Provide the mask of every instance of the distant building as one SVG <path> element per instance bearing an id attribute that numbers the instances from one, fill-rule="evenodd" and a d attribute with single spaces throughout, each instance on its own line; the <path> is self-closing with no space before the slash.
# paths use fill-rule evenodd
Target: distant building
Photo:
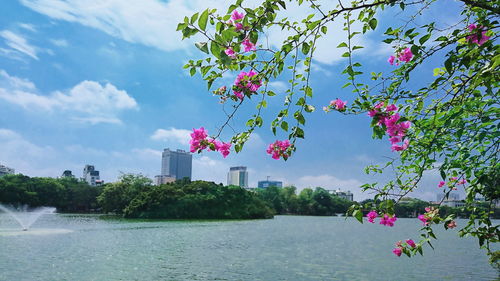
<path id="1" fill-rule="evenodd" d="M 0 176 L 2 176 L 10 174 L 14 174 L 15 172 L 15 170 L 14 169 L 0 164 Z"/>
<path id="2" fill-rule="evenodd" d="M 332 195 L 337 196 L 346 200 L 350 201 L 354 201 L 353 198 L 353 194 L 349 191 L 342 191 L 339 189 L 335 190 L 326 190 Z"/>
<path id="3" fill-rule="evenodd" d="M 168 148 L 163 150 L 162 157 L 162 163 L 160 177 L 171 177 L 177 180 L 180 179 L 187 178 L 191 179 L 192 169 L 192 157 L 191 153 L 178 149 L 176 151 L 172 151 Z"/>
<path id="4" fill-rule="evenodd" d="M 279 188 L 283 187 L 283 183 L 280 181 L 274 181 L 267 180 L 263 181 L 259 181 L 258 184 L 258 188 L 262 188 L 275 187 L 279 187 Z"/>
<path id="5" fill-rule="evenodd" d="M 227 185 L 234 185 L 246 188 L 248 187 L 248 176 L 247 167 L 243 166 L 239 166 L 235 167 L 230 167 L 230 171 L 228 172 L 228 176 Z"/>
<path id="6" fill-rule="evenodd" d="M 442 203 L 442 205 L 455 208 L 464 207 L 465 207 L 465 202 L 463 200 L 445 199 Z"/>
<path id="7" fill-rule="evenodd" d="M 169 183 L 174 182 L 177 180 L 173 177 L 167 176 L 166 176 L 159 175 L 155 176 L 155 184 L 158 185 L 165 184 Z"/>
<path id="8" fill-rule="evenodd" d="M 437 194 L 437 202 L 440 202 L 444 200 L 459 200 L 460 197 L 458 193 L 449 193 L 447 198 L 443 198 L 445 197 L 445 194 L 443 193 L 439 193 L 441 194 Z"/>
<path id="9" fill-rule="evenodd" d="M 95 170 L 95 167 L 92 165 L 85 165 L 83 172 L 83 178 L 89 185 L 94 186 L 102 185 L 104 182 L 101 180 L 100 179 L 99 171 Z"/>
<path id="10" fill-rule="evenodd" d="M 75 176 L 73 175 L 71 170 L 66 170 L 62 173 L 61 177 L 63 177 L 74 178 Z"/>

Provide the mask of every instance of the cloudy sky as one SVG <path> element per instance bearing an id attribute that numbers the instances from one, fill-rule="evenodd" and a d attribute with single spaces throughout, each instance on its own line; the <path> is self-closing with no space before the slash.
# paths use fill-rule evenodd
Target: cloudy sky
<path id="1" fill-rule="evenodd" d="M 59 176 L 63 170 L 70 169 L 77 176 L 81 176 L 84 164 L 93 164 L 101 173 L 101 178 L 108 182 L 115 181 L 120 173 L 141 173 L 150 177 L 159 174 L 162 148 L 189 150 L 189 130 L 203 126 L 212 133 L 222 124 L 225 116 L 217 98 L 207 91 L 204 81 L 198 76 L 190 77 L 182 67 L 187 60 L 202 57 L 193 45 L 196 39 L 181 41 L 181 35 L 174 29 L 184 16 L 211 7 L 227 10 L 228 1 L 178 0 L 165 1 L 153 0 L 132 1 L 112 0 L 97 1 L 75 0 L 10 0 L 3 3 L 0 12 L 0 163 L 29 176 Z M 371 195 L 359 193 L 359 185 L 376 180 L 383 182 L 385 177 L 374 179 L 364 174 L 363 167 L 373 163 L 382 163 L 389 157 L 394 157 L 387 140 L 372 140 L 369 116 L 343 116 L 318 110 L 309 115 L 305 140 L 299 142 L 296 154 L 287 162 L 273 160 L 265 151 L 268 144 L 286 136 L 273 137 L 267 122 L 251 139 L 241 154 L 232 153 L 225 159 L 218 153 L 205 153 L 193 156 L 193 178 L 225 183 L 229 166 L 244 165 L 249 168 L 249 182 L 252 187 L 267 177 L 303 188 L 321 186 L 328 189 L 351 190 L 358 201 Z M 352 93 L 340 87 L 345 83 L 340 73 L 346 63 L 335 48 L 343 37 L 339 22 L 329 25 L 329 36 L 319 43 L 311 81 L 316 93 L 312 103 L 319 109 L 336 97 L 352 102 Z M 358 42 L 366 47 L 357 57 L 365 64 L 366 71 L 392 71 L 386 61 L 391 52 L 390 47 L 380 43 L 385 24 L 403 23 L 388 11 L 379 17 L 379 29 Z M 413 196 L 431 200 L 435 198 L 437 176 L 430 174 Z M 278 79 L 270 85 L 278 93 L 265 113 L 270 117 L 279 110 L 286 84 Z M 266 35 L 270 45 L 276 47 L 286 34 L 271 29 Z M 232 125 L 239 129 L 252 112 L 243 110 Z M 291 7 L 286 16 L 298 17 L 308 14 L 305 9 Z M 439 9 L 426 12 L 430 18 L 440 15 Z M 223 140 L 228 141 L 231 132 L 225 132 Z M 229 85 L 234 77 L 225 79 Z"/>

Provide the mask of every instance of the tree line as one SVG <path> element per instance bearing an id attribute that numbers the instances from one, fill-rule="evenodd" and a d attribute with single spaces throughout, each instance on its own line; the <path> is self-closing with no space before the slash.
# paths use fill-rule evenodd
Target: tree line
<path id="1" fill-rule="evenodd" d="M 237 186 L 227 186 L 204 181 L 179 180 L 173 183 L 154 185 L 150 179 L 141 175 L 123 174 L 117 182 L 109 183 L 99 187 L 91 186 L 82 180 L 68 177 L 57 178 L 37 177 L 30 177 L 22 175 L 7 175 L 0 178 L 0 203 L 15 205 L 27 205 L 31 207 L 48 206 L 56 207 L 59 212 L 88 212 L 113 213 L 130 218 L 206 219 L 247 219 L 270 218 L 274 215 L 299 215 L 330 216 L 345 214 L 353 203 L 330 193 L 321 187 L 302 189 L 299 193 L 295 186 L 283 187 L 271 187 L 249 191 Z M 397 217 L 414 217 L 425 212 L 425 207 L 429 207 L 429 202 L 410 198 L 395 205 L 395 213 Z M 467 217 L 471 214 L 464 209 L 441 206 L 440 211 L 443 216 L 453 214 L 462 217 Z M 370 199 L 360 202 L 360 206 L 369 206 L 377 203 Z M 494 217 L 500 217 L 499 209 L 495 209 Z M 485 204 L 478 204 L 478 208 L 486 208 Z"/>

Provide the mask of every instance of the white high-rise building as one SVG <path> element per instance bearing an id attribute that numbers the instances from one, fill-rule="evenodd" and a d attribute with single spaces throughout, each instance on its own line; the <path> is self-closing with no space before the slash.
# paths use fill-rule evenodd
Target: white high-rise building
<path id="1" fill-rule="evenodd" d="M 16 171 L 12 168 L 10 168 L 6 166 L 0 164 L 0 176 L 1 176 L 9 174 L 14 174 L 15 172 Z"/>
<path id="2" fill-rule="evenodd" d="M 92 165 L 85 165 L 83 172 L 83 178 L 89 185 L 93 186 L 102 185 L 103 183 L 102 179 L 101 181 L 100 178 L 99 171 L 95 170 L 95 167 Z"/>
<path id="3" fill-rule="evenodd" d="M 227 184 L 230 185 L 234 185 L 239 186 L 244 188 L 248 188 L 248 176 L 247 167 L 243 166 L 239 166 L 235 167 L 231 167 L 229 172 L 228 175 L 228 179 Z"/>

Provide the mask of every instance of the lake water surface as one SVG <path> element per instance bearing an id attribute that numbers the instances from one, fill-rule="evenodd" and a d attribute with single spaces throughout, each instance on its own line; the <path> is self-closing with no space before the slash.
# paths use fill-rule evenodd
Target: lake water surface
<path id="1" fill-rule="evenodd" d="M 5 214 L 0 214 L 0 280 L 190 280 L 422 280 L 498 280 L 498 272 L 489 265 L 484 251 L 479 249 L 477 241 L 471 238 L 458 238 L 456 230 L 446 231 L 437 228 L 438 241 L 434 243 L 435 251 L 426 246 L 423 257 L 396 257 L 391 251 L 396 241 L 412 238 L 418 240 L 419 221 L 415 219 L 399 219 L 393 228 L 336 217 L 315 217 L 279 216 L 269 220 L 231 221 L 146 221 L 111 219 L 95 215 L 46 215 L 40 218 L 28 232 L 19 232 L 12 220 Z M 459 227 L 466 221 L 458 220 Z"/>

